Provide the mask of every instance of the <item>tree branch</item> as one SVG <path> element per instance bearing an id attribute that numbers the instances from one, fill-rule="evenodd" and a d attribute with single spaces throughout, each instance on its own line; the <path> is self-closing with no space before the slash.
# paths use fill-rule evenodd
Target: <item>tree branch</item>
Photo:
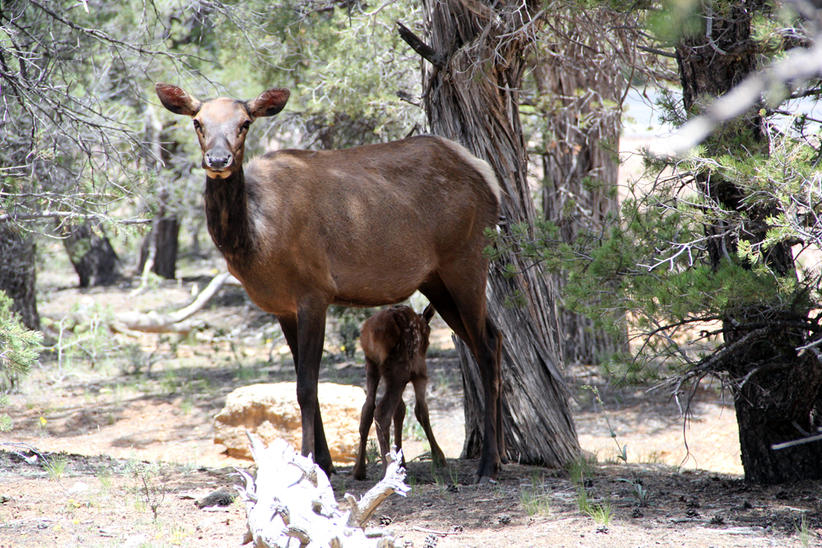
<path id="1" fill-rule="evenodd" d="M 399 36 L 421 56 L 428 61 L 434 66 L 441 69 L 445 64 L 445 59 L 443 55 L 424 42 L 405 26 L 401 22 L 397 21 L 398 30 Z"/>
<path id="2" fill-rule="evenodd" d="M 787 86 L 791 87 L 801 82 L 822 76 L 822 33 L 816 37 L 814 48 L 796 48 L 788 52 L 785 57 L 764 70 L 752 74 L 727 93 L 713 102 L 702 115 L 692 118 L 670 137 L 656 141 L 649 149 L 649 153 L 660 158 L 682 156 L 709 136 L 720 124 L 740 115 L 757 103 L 768 90 Z"/>

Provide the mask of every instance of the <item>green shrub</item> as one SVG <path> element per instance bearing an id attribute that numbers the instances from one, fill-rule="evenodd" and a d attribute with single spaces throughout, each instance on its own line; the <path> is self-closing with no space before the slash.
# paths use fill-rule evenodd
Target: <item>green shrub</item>
<path id="1" fill-rule="evenodd" d="M 28 371 L 30 367 L 37 359 L 42 349 L 42 336 L 40 332 L 30 330 L 23 325 L 17 313 L 12 310 L 13 300 L 0 290 L 0 390 L 6 391 L 14 387 Z"/>

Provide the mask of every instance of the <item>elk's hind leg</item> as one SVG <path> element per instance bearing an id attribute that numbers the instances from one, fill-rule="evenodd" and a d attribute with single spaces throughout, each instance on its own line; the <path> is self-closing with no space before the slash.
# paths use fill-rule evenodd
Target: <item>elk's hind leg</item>
<path id="1" fill-rule="evenodd" d="M 487 317 L 485 298 L 485 277 L 468 278 L 462 270 L 448 273 L 440 272 L 437 278 L 428 280 L 420 289 L 427 296 L 441 316 L 460 338 L 467 344 L 477 362 L 482 379 L 485 409 L 484 418 L 482 451 L 477 475 L 480 483 L 495 478 L 501 466 L 500 452 L 501 448 L 499 441 L 503 434 L 501 430 L 501 399 L 500 395 L 501 383 L 500 361 L 501 339 L 499 331 Z"/>

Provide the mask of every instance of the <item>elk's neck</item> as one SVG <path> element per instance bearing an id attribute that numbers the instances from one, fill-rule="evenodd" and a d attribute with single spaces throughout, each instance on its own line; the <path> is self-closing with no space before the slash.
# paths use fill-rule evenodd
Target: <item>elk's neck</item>
<path id="1" fill-rule="evenodd" d="M 218 248 L 229 262 L 247 259 L 253 252 L 254 245 L 249 214 L 248 194 L 242 169 L 241 170 L 226 179 L 213 179 L 207 176 L 205 195 L 205 208 L 207 224 L 210 235 Z"/>

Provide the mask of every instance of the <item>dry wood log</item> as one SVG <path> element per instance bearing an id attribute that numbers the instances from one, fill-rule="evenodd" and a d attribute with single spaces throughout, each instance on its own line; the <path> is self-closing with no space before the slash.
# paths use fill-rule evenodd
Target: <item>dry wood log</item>
<path id="1" fill-rule="evenodd" d="M 200 292 L 192 303 L 183 308 L 168 314 L 162 314 L 152 311 L 144 313 L 140 312 L 127 312 L 119 314 L 112 325 L 113 329 L 120 332 L 137 331 L 155 333 L 175 332 L 180 333 L 187 333 L 193 328 L 192 324 L 186 320 L 205 306 L 210 299 L 214 296 L 230 276 L 229 272 L 222 272 L 214 277 L 204 289 Z"/>
<path id="2" fill-rule="evenodd" d="M 402 453 L 393 451 L 385 457 L 389 464 L 384 478 L 358 500 L 346 492 L 343 503 L 337 504 L 329 479 L 312 458 L 299 455 L 290 444 L 281 439 L 274 440 L 267 448 L 257 436 L 249 434 L 252 454 L 258 466 L 256 480 L 247 471 L 237 470 L 245 480 L 245 486 L 239 486 L 238 491 L 246 506 L 249 531 L 245 542 L 254 542 L 255 548 L 330 547 L 334 548 L 361 547 L 391 548 L 396 546 L 393 538 L 383 530 L 365 531 L 363 527 L 368 518 L 389 495 L 396 493 L 403 496 L 410 489 L 404 482 L 406 470 L 400 465 Z"/>

